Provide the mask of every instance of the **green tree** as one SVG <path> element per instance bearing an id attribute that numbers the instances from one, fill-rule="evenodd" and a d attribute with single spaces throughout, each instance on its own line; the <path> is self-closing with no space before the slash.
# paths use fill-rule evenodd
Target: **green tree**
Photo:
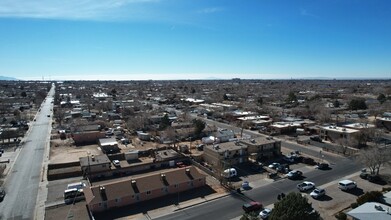
<path id="1" fill-rule="evenodd" d="M 204 121 L 198 119 L 194 119 L 193 122 L 194 127 L 195 125 L 195 133 L 197 136 L 200 135 L 205 128 L 206 125 Z"/>
<path id="2" fill-rule="evenodd" d="M 295 92 L 290 92 L 288 95 L 287 101 L 290 102 L 297 102 L 297 96 L 293 93 Z"/>
<path id="3" fill-rule="evenodd" d="M 281 200 L 274 204 L 274 208 L 269 217 L 270 220 L 294 220 L 298 219 L 305 220 L 321 220 L 319 213 L 313 209 L 311 204 L 309 203 L 307 198 L 302 196 L 300 193 L 295 192 L 291 192 L 285 197 Z"/>
<path id="4" fill-rule="evenodd" d="M 243 214 L 241 218 L 239 219 L 242 220 L 259 220 L 258 215 L 258 213 L 256 212 L 249 212 L 251 213 L 247 213 Z"/>
<path id="5" fill-rule="evenodd" d="M 377 191 L 369 191 L 357 198 L 357 201 L 358 205 L 361 205 L 367 202 L 381 202 L 383 197 L 383 194 L 381 192 Z"/>
<path id="6" fill-rule="evenodd" d="M 361 98 L 357 98 L 359 99 L 352 99 L 349 103 L 349 109 L 352 110 L 363 110 L 367 109 L 367 106 L 365 102 L 365 99 Z"/>
<path id="7" fill-rule="evenodd" d="M 165 114 L 162 119 L 160 125 L 160 129 L 163 130 L 169 126 L 170 126 L 170 124 L 168 114 Z"/>
<path id="8" fill-rule="evenodd" d="M 25 98 L 27 95 L 28 94 L 24 91 L 22 92 L 21 93 L 21 97 Z"/>
<path id="9" fill-rule="evenodd" d="M 262 97 L 258 97 L 257 102 L 257 103 L 259 106 L 263 105 L 263 101 L 264 102 Z"/>
<path id="10" fill-rule="evenodd" d="M 381 94 L 378 95 L 377 100 L 381 103 L 379 104 L 383 104 L 387 99 L 385 95 L 381 93 Z"/>
<path id="11" fill-rule="evenodd" d="M 340 106 L 340 102 L 336 99 L 333 103 L 333 104 L 335 108 L 339 108 Z"/>

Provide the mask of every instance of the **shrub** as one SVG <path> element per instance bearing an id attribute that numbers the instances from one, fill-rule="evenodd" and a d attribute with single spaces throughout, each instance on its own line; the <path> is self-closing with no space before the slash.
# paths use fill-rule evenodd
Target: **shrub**
<path id="1" fill-rule="evenodd" d="M 391 191 L 391 187 L 383 187 L 382 190 L 382 192 L 386 192 Z"/>
<path id="2" fill-rule="evenodd" d="M 383 195 L 381 192 L 377 191 L 369 191 L 371 192 L 367 192 L 363 195 L 357 198 L 357 202 L 360 206 L 361 205 L 367 202 L 381 202 L 381 199 Z"/>
<path id="3" fill-rule="evenodd" d="M 335 215 L 336 219 L 341 220 L 346 220 L 347 219 L 347 215 L 343 212 L 339 212 L 339 213 Z"/>
<path id="4" fill-rule="evenodd" d="M 358 203 L 354 202 L 356 203 L 353 203 L 350 205 L 352 209 L 354 209 L 358 207 Z"/>

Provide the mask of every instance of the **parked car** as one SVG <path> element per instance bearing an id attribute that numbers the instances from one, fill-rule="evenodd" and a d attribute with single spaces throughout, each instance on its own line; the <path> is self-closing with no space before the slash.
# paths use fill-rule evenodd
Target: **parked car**
<path id="1" fill-rule="evenodd" d="M 288 171 L 287 177 L 290 179 L 297 179 L 303 176 L 302 175 L 303 173 L 301 171 L 297 170 L 293 170 L 289 172 Z"/>
<path id="2" fill-rule="evenodd" d="M 353 181 L 349 180 L 341 180 L 343 181 L 339 181 L 338 186 L 338 188 L 344 191 L 345 191 L 356 188 L 357 187 L 357 183 Z"/>
<path id="3" fill-rule="evenodd" d="M 177 162 L 176 165 L 177 167 L 182 168 L 187 166 L 182 162 Z"/>
<path id="4" fill-rule="evenodd" d="M 317 199 L 325 195 L 326 191 L 323 189 L 319 188 L 315 188 L 310 194 L 310 196 L 316 199 Z"/>
<path id="5" fill-rule="evenodd" d="M 327 163 L 318 163 L 318 165 L 316 165 L 316 168 L 320 170 L 325 170 L 329 169 L 329 164 Z"/>
<path id="6" fill-rule="evenodd" d="M 262 205 L 260 202 L 254 202 L 254 201 L 249 203 L 243 204 L 242 209 L 243 207 L 243 209 L 246 213 L 260 210 L 260 208 L 261 210 L 263 206 Z"/>
<path id="7" fill-rule="evenodd" d="M 270 215 L 272 211 L 271 209 L 266 208 L 264 209 L 259 213 L 259 217 L 262 219 L 267 219 Z"/>
<path id="8" fill-rule="evenodd" d="M 284 156 L 283 159 L 284 160 L 288 162 L 293 163 L 295 162 L 295 157 L 291 155 L 286 155 L 288 156 Z"/>
<path id="9" fill-rule="evenodd" d="M 235 168 L 231 168 L 224 170 L 224 171 L 221 175 L 226 178 L 229 178 L 237 176 L 237 172 Z"/>
<path id="10" fill-rule="evenodd" d="M 118 160 L 114 160 L 111 162 L 115 165 L 113 166 L 120 167 L 120 161 Z"/>
<path id="11" fill-rule="evenodd" d="M 362 172 L 360 175 L 361 178 L 364 179 L 368 180 L 370 182 L 378 182 L 382 181 L 381 177 L 379 175 L 367 173 L 366 172 Z"/>
<path id="12" fill-rule="evenodd" d="M 278 163 L 274 162 L 275 163 L 270 164 L 268 167 L 272 169 L 276 169 L 282 164 Z"/>
<path id="13" fill-rule="evenodd" d="M 290 169 L 288 164 L 282 164 L 276 168 L 277 171 L 281 173 L 287 173 L 291 170 Z"/>
<path id="14" fill-rule="evenodd" d="M 360 174 L 360 178 L 365 179 L 367 179 L 370 174 L 365 172 L 361 172 Z"/>
<path id="15" fill-rule="evenodd" d="M 312 136 L 311 135 L 310 140 L 318 142 L 322 142 L 322 139 L 318 136 Z"/>
<path id="16" fill-rule="evenodd" d="M 249 182 L 248 181 L 244 181 L 241 186 L 242 186 L 243 189 L 249 189 L 250 187 Z"/>
<path id="17" fill-rule="evenodd" d="M 0 187 L 0 202 L 2 202 L 3 201 L 6 194 L 5 191 L 5 189 Z"/>
<path id="18" fill-rule="evenodd" d="M 315 184 L 313 182 L 305 181 L 304 182 L 297 185 L 297 188 L 300 189 L 298 190 L 302 192 L 310 190 L 315 188 Z"/>
<path id="19" fill-rule="evenodd" d="M 302 160 L 303 163 L 310 165 L 314 165 L 317 163 L 314 161 L 315 160 L 309 157 L 304 157 Z"/>

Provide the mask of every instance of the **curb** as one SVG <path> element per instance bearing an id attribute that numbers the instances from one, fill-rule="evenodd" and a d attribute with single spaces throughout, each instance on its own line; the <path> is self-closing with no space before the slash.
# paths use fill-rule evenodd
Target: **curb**
<path id="1" fill-rule="evenodd" d="M 174 212 L 183 210 L 184 209 L 185 209 L 195 206 L 209 202 L 222 198 L 227 197 L 231 195 L 231 193 L 228 194 L 227 192 L 227 194 L 213 198 L 209 199 L 205 199 L 204 201 L 199 202 L 189 205 L 175 209 Z"/>

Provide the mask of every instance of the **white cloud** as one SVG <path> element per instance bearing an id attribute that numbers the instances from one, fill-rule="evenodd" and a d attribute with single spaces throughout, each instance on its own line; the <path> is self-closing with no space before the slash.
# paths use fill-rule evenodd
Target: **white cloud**
<path id="1" fill-rule="evenodd" d="M 149 4 L 159 2 L 159 0 L 0 0 L 0 17 L 34 18 L 61 19 L 78 19 L 89 20 L 112 19 L 117 19 L 131 17 L 143 16 L 143 13 L 149 13 L 145 9 Z"/>
<path id="2" fill-rule="evenodd" d="M 204 8 L 197 11 L 199 13 L 207 14 L 219 12 L 225 10 L 221 7 L 213 7 L 209 8 Z"/>
<path id="3" fill-rule="evenodd" d="M 300 8 L 300 15 L 305 16 L 313 17 L 316 18 L 320 18 L 318 16 L 309 12 L 307 12 L 309 11 L 303 8 Z"/>

